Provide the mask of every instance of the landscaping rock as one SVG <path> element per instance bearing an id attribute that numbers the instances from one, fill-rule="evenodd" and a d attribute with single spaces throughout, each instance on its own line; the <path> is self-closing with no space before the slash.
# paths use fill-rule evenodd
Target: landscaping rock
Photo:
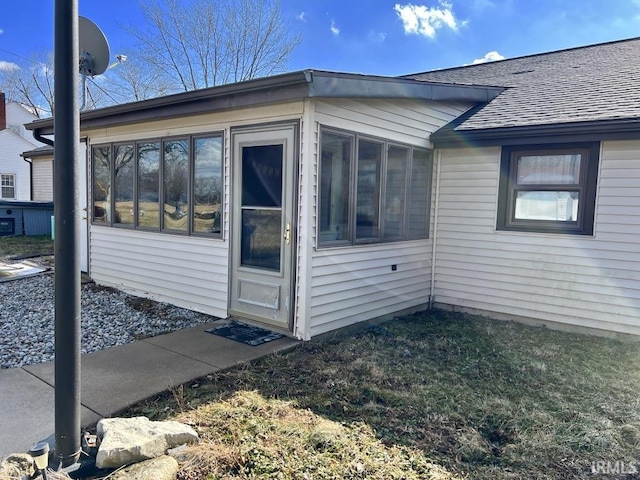
<path id="1" fill-rule="evenodd" d="M 34 467 L 33 458 L 27 454 L 12 454 L 0 463 L 0 480 L 10 480 L 26 478 L 31 478 L 35 471 Z"/>
<path id="2" fill-rule="evenodd" d="M 178 463 L 173 457 L 164 455 L 156 458 L 139 463 L 131 465 L 121 470 L 119 470 L 109 475 L 109 480 L 176 480 L 178 469 Z"/>
<path id="3" fill-rule="evenodd" d="M 153 422 L 145 417 L 136 417 L 134 418 L 122 418 L 102 419 L 97 426 L 97 435 L 102 439 L 96 458 L 96 467 L 101 468 L 117 468 L 125 465 L 158 457 L 164 455 L 168 449 L 187 443 L 195 443 L 199 437 L 193 428 L 175 421 Z"/>

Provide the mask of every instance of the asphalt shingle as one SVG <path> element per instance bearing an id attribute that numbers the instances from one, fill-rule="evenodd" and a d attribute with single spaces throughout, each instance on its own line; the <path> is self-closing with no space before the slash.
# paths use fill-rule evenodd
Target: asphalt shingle
<path id="1" fill-rule="evenodd" d="M 504 92 L 456 127 L 455 131 L 466 131 L 491 128 L 529 126 L 576 122 L 640 118 L 640 38 L 583 47 L 481 64 L 414 74 L 403 77 L 423 81 L 470 85 L 507 87 Z"/>

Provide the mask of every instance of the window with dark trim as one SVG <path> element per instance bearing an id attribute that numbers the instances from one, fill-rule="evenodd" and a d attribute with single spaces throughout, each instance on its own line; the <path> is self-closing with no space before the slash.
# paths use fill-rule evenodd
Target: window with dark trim
<path id="1" fill-rule="evenodd" d="M 497 229 L 518 231 L 586 235 L 593 235 L 596 189 L 600 146 L 598 142 L 577 143 L 540 146 L 509 146 L 502 149 L 498 205 Z"/>
<path id="2" fill-rule="evenodd" d="M 92 146 L 92 199 L 93 203 L 92 222 L 96 224 L 193 235 L 222 236 L 221 222 L 223 169 L 222 134 L 203 134 L 183 137 L 149 140 Z"/>
<path id="3" fill-rule="evenodd" d="M 428 238 L 429 200 L 431 184 L 432 156 L 428 150 L 370 137 L 354 133 L 322 128 L 320 141 L 318 219 L 318 246 L 327 246 L 399 241 Z"/>

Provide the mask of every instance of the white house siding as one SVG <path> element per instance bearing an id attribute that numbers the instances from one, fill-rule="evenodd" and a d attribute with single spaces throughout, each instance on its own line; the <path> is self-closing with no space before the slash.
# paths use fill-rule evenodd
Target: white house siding
<path id="1" fill-rule="evenodd" d="M 151 298 L 220 317 L 226 317 L 228 309 L 229 253 L 230 152 L 230 129 L 234 127 L 300 119 L 303 110 L 302 101 L 278 105 L 151 122 L 134 126 L 113 127 L 82 132 L 82 136 L 88 136 L 90 145 L 211 132 L 224 132 L 224 224 L 223 239 L 208 238 L 129 229 L 90 225 L 89 244 L 91 277 L 99 284 L 113 286 L 139 296 Z"/>
<path id="2" fill-rule="evenodd" d="M 426 240 L 347 247 L 313 249 L 311 264 L 312 275 L 308 313 L 310 320 L 308 336 L 313 336 L 363 321 L 426 305 L 429 301 L 432 244 L 430 238 Z M 468 105 L 458 103 L 374 100 L 364 101 L 341 100 L 316 100 L 314 116 L 317 124 L 329 127 L 338 128 L 430 149 L 429 135 L 465 111 Z M 313 137 L 313 192 L 317 192 L 318 146 L 317 133 Z M 317 199 L 314 195 L 314 207 L 308 231 L 314 234 L 309 240 L 312 245 L 316 245 L 315 227 L 317 216 Z M 392 265 L 397 265 L 397 270 L 392 270 Z"/>
<path id="3" fill-rule="evenodd" d="M 32 159 L 33 201 L 53 201 L 53 157 L 41 157 L 39 156 Z"/>
<path id="4" fill-rule="evenodd" d="M 30 168 L 29 163 L 24 160 L 20 155 L 24 152 L 33 149 L 35 145 L 29 142 L 9 129 L 0 131 L 0 174 L 8 174 L 15 175 L 16 194 L 14 200 L 26 201 L 31 200 L 31 191 Z"/>
<path id="5" fill-rule="evenodd" d="M 363 101 L 344 99 L 320 100 L 315 102 L 315 118 L 320 124 L 357 132 L 419 146 L 431 148 L 431 143 L 428 139 L 430 134 L 446 124 L 467 110 L 472 105 L 455 102 L 432 102 L 409 100 L 373 100 Z"/>
<path id="6" fill-rule="evenodd" d="M 220 317 L 227 317 L 228 253 L 227 243 L 220 240 L 176 235 L 161 234 L 128 229 L 92 226 L 90 236 L 91 245 L 90 264 L 91 275 L 100 284 L 117 288 L 135 295 L 173 304 L 174 305 Z"/>
<path id="7" fill-rule="evenodd" d="M 446 149 L 442 151 L 442 164 L 436 254 L 434 299 L 437 304 L 461 307 L 509 316 L 528 318 L 544 322 L 555 322 L 618 332 L 640 334 L 640 140 L 602 143 L 594 237 L 510 232 L 495 231 L 500 154 L 500 148 L 468 149 Z"/>

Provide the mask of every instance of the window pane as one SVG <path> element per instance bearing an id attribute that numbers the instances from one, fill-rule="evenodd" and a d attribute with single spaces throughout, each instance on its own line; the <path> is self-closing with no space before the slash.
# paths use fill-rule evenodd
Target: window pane
<path id="1" fill-rule="evenodd" d="M 188 225 L 188 168 L 189 154 L 188 139 L 166 141 L 164 144 L 163 167 L 163 198 L 164 202 L 163 209 L 164 214 L 163 219 L 163 228 L 174 230 L 187 231 Z"/>
<path id="2" fill-rule="evenodd" d="M 15 198 L 15 176 L 12 174 L 3 174 L 0 178 L 0 198 L 13 199 Z"/>
<path id="3" fill-rule="evenodd" d="M 522 220 L 572 221 L 571 222 L 577 221 L 578 204 L 579 192 L 555 191 L 517 191 L 515 210 L 515 219 Z"/>
<path id="4" fill-rule="evenodd" d="M 528 156 L 519 156 L 517 159 L 517 183 L 521 185 L 541 185 L 539 184 L 564 185 L 568 184 L 577 185 L 580 181 L 580 172 L 581 154 L 552 155 Z"/>
<path id="5" fill-rule="evenodd" d="M 431 167 L 431 152 L 424 150 L 414 149 L 413 154 L 410 187 L 410 192 L 408 230 L 408 234 L 410 238 L 426 238 L 428 234 L 428 219 L 430 204 L 428 197 Z"/>
<path id="6" fill-rule="evenodd" d="M 282 237 L 281 230 L 282 219 L 280 209 L 267 210 L 255 209 L 242 209 L 241 265 L 276 271 L 280 272 L 281 241 Z"/>
<path id="7" fill-rule="evenodd" d="M 320 242 L 336 241 L 349 239 L 349 205 L 350 183 L 350 169 L 352 158 L 352 150 L 353 144 L 352 137 L 330 133 L 323 133 L 322 138 L 320 166 L 321 175 L 320 182 L 319 217 L 319 228 Z"/>
<path id="8" fill-rule="evenodd" d="M 140 227 L 159 228 L 159 176 L 160 154 L 160 145 L 158 141 L 151 143 L 142 143 L 138 144 L 138 211 L 137 225 Z"/>
<path id="9" fill-rule="evenodd" d="M 114 223 L 119 224 L 133 225 L 134 220 L 133 187 L 134 178 L 133 173 L 134 145 L 119 145 L 114 148 L 114 176 L 115 174 L 114 185 L 115 211 Z"/>
<path id="10" fill-rule="evenodd" d="M 400 238 L 405 236 L 405 204 L 407 168 L 407 164 L 409 149 L 404 147 L 390 146 L 388 150 L 386 172 L 386 179 L 384 213 L 385 213 L 384 234 L 384 238 Z"/>
<path id="11" fill-rule="evenodd" d="M 193 231 L 199 233 L 221 233 L 222 177 L 222 138 L 218 137 L 198 138 L 194 139 L 194 168 L 193 201 Z"/>
<path id="12" fill-rule="evenodd" d="M 278 207 L 282 206 L 282 187 L 283 173 L 282 169 L 283 159 L 283 145 L 264 145 L 260 146 L 243 147 L 242 152 L 242 206 Z"/>
<path id="13" fill-rule="evenodd" d="M 356 231 L 356 238 L 377 238 L 379 235 L 379 206 L 380 184 L 380 174 L 383 144 L 376 142 L 364 140 L 360 140 L 358 151 L 357 174 Z"/>
<path id="14" fill-rule="evenodd" d="M 111 150 L 110 146 L 92 147 L 93 183 L 92 189 L 93 195 L 93 221 L 99 223 L 111 223 L 111 209 L 110 205 L 111 201 Z"/>

